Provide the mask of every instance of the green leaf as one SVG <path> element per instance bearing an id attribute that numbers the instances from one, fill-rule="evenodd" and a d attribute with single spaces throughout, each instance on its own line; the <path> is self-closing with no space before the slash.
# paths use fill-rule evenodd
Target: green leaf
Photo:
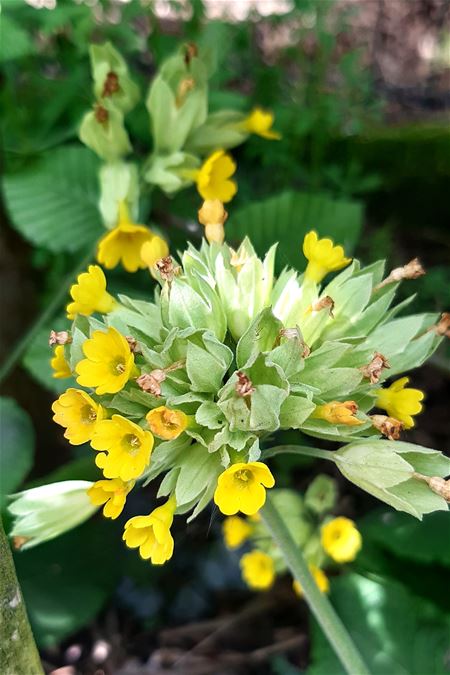
<path id="1" fill-rule="evenodd" d="M 362 224 L 363 209 L 361 203 L 356 201 L 336 200 L 324 193 L 311 194 L 291 192 L 286 192 L 259 202 L 256 202 L 235 211 L 227 223 L 227 237 L 230 241 L 243 239 L 246 235 L 250 238 L 259 255 L 263 255 L 274 241 L 280 241 L 278 259 L 282 266 L 289 265 L 302 270 L 305 266 L 305 260 L 301 252 L 302 242 L 305 234 L 313 229 L 323 236 L 329 236 L 344 247 L 347 253 L 351 252 L 358 240 Z"/>
<path id="2" fill-rule="evenodd" d="M 331 478 L 325 474 L 317 475 L 307 488 L 304 499 L 305 506 L 314 512 L 320 515 L 332 510 L 335 506 L 337 495 L 337 489 L 336 482 Z"/>
<path id="3" fill-rule="evenodd" d="M 264 308 L 255 318 L 240 339 L 237 346 L 236 355 L 237 367 L 242 368 L 258 354 L 261 352 L 268 351 L 272 349 L 279 332 L 283 325 L 273 314 L 271 308 Z"/>
<path id="4" fill-rule="evenodd" d="M 450 647 L 450 621 L 431 604 L 415 597 L 401 584 L 389 581 L 375 581 L 352 573 L 332 581 L 331 600 L 338 614 L 349 631 L 373 675 L 445 675 L 448 671 L 448 651 Z M 345 672 L 316 622 L 312 626 L 312 661 L 306 675 L 341 675 Z"/>
<path id="5" fill-rule="evenodd" d="M 221 386 L 224 376 L 230 365 L 233 358 L 233 354 L 231 350 L 220 342 L 212 335 L 204 334 L 200 339 L 193 337 L 188 341 L 186 357 L 186 370 L 192 385 L 193 391 L 216 393 Z"/>
<path id="6" fill-rule="evenodd" d="M 28 31 L 24 30 L 17 22 L 3 12 L 0 17 L 0 32 L 1 36 L 0 43 L 0 61 L 4 62 L 20 58 L 34 52 L 34 48 Z"/>
<path id="7" fill-rule="evenodd" d="M 282 404 L 280 414 L 280 424 L 281 428 L 299 429 L 303 423 L 310 415 L 316 407 L 315 404 L 303 396 L 299 396 L 291 394 Z"/>
<path id="8" fill-rule="evenodd" d="M 76 146 L 66 146 L 45 153 L 37 162 L 22 172 L 6 174 L 3 180 L 3 188 L 6 204 L 12 223 L 21 234 L 33 244 L 45 247 L 54 252 L 67 251 L 73 252 L 96 240 L 103 232 L 97 204 L 98 200 L 97 174 L 98 162 L 89 150 Z"/>
<path id="9" fill-rule="evenodd" d="M 220 456 L 216 453 L 208 453 L 207 449 L 199 444 L 193 444 L 189 449 L 182 462 L 179 463 L 180 471 L 177 481 L 175 495 L 178 507 L 191 502 L 207 488 L 211 481 L 215 479 L 223 469 L 220 463 Z"/>
<path id="10" fill-rule="evenodd" d="M 37 547 L 15 554 L 15 561 L 17 572 L 35 637 L 39 645 L 46 648 L 55 645 L 65 637 L 86 625 L 101 608 L 114 589 L 120 577 L 124 554 L 120 533 L 120 525 L 101 519 L 94 519 L 54 540 Z"/>
<path id="11" fill-rule="evenodd" d="M 32 467 L 33 459 L 35 438 L 33 426 L 29 416 L 13 399 L 1 397 L 0 402 L 1 435 L 0 450 L 0 508 L 6 496 L 14 492 L 20 485 Z"/>

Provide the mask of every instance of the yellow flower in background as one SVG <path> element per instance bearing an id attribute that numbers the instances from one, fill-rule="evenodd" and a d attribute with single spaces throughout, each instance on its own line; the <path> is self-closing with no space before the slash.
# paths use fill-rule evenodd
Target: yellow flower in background
<path id="1" fill-rule="evenodd" d="M 217 487 L 214 494 L 214 501 L 224 515 L 233 515 L 240 511 L 247 515 L 252 515 L 261 509 L 265 502 L 266 496 L 266 488 L 272 488 L 275 483 L 273 475 L 265 464 L 260 462 L 251 462 L 249 463 L 237 463 L 229 467 L 219 476 Z"/>
<path id="2" fill-rule="evenodd" d="M 271 587 L 275 578 L 275 569 L 273 559 L 267 554 L 257 549 L 242 556 L 240 563 L 243 578 L 249 587 L 256 590 L 265 590 Z"/>
<path id="3" fill-rule="evenodd" d="M 328 578 L 325 573 L 321 569 L 314 565 L 309 565 L 309 569 L 314 579 L 317 586 L 322 593 L 329 593 L 329 582 Z M 300 583 L 296 579 L 293 582 L 293 588 L 295 592 L 300 598 L 304 596 L 303 589 Z"/>
<path id="4" fill-rule="evenodd" d="M 69 319 L 73 320 L 77 314 L 88 316 L 96 312 L 106 314 L 112 311 L 117 303 L 113 297 L 106 290 L 106 279 L 103 271 L 98 265 L 90 265 L 87 272 L 81 273 L 77 278 L 77 283 L 71 286 L 70 293 L 73 301 L 67 305 L 67 315 Z"/>
<path id="5" fill-rule="evenodd" d="M 414 425 L 414 421 L 413 416 L 421 412 L 423 407 L 421 402 L 424 398 L 424 393 L 420 390 L 406 387 L 409 381 L 408 377 L 398 379 L 387 388 L 379 389 L 374 392 L 377 394 L 376 406 L 387 411 L 388 415 L 403 423 L 405 429 L 411 429 Z"/>
<path id="6" fill-rule="evenodd" d="M 351 261 L 351 258 L 346 258 L 343 247 L 339 245 L 335 246 L 332 240 L 328 238 L 319 239 L 316 231 L 312 231 L 305 235 L 303 246 L 303 252 L 308 261 L 307 267 L 305 271 L 305 277 L 319 284 L 325 276 L 330 272 L 337 271 L 348 265 Z"/>
<path id="7" fill-rule="evenodd" d="M 199 170 L 195 171 L 193 175 L 196 182 L 198 191 L 204 200 L 218 200 L 224 203 L 230 202 L 238 190 L 235 181 L 229 180 L 236 170 L 236 164 L 231 156 L 223 150 L 217 150 L 210 155 L 204 162 Z"/>
<path id="8" fill-rule="evenodd" d="M 65 351 L 63 345 L 57 345 L 54 350 L 52 360 L 51 358 L 50 364 L 53 370 L 53 377 L 59 379 L 64 379 L 70 377 L 72 373 L 69 365 L 65 358 Z"/>
<path id="9" fill-rule="evenodd" d="M 322 405 L 318 405 L 312 414 L 310 418 L 321 419 L 333 424 L 341 424 L 351 426 L 355 426 L 365 423 L 354 416 L 358 409 L 357 404 L 353 401 L 347 401 L 343 402 L 333 401 Z"/>
<path id="10" fill-rule="evenodd" d="M 353 521 L 345 517 L 338 517 L 323 525 L 321 529 L 321 540 L 322 546 L 326 553 L 335 561 L 341 563 L 349 562 L 354 560 L 362 545 L 362 539 L 361 535 Z"/>
<path id="11" fill-rule="evenodd" d="M 281 134 L 273 130 L 272 128 L 274 121 L 274 116 L 271 112 L 263 110 L 262 108 L 256 107 L 251 112 L 242 124 L 243 128 L 250 133 L 258 135 L 269 140 L 277 140 L 281 139 Z"/>
<path id="12" fill-rule="evenodd" d="M 172 440 L 178 437 L 187 428 L 189 419 L 187 415 L 182 411 L 172 410 L 164 406 L 161 406 L 150 411 L 146 416 L 147 421 L 153 434 L 164 440 Z"/>
<path id="13" fill-rule="evenodd" d="M 111 230 L 99 241 L 97 255 L 97 260 L 108 269 L 114 268 L 121 262 L 126 271 L 131 272 L 135 272 L 139 269 L 143 269 L 148 265 L 141 259 L 141 250 L 144 243 L 153 239 L 153 234 L 150 229 L 143 225 L 133 223 L 130 219 L 128 209 L 125 202 L 121 201 L 119 204 L 119 220 L 117 226 Z"/>
<path id="14" fill-rule="evenodd" d="M 230 516 L 225 519 L 222 526 L 223 535 L 226 546 L 230 549 L 235 549 L 240 547 L 248 538 L 252 530 L 252 526 L 244 519 L 238 516 Z"/>
<path id="15" fill-rule="evenodd" d="M 98 480 L 87 492 L 92 504 L 97 506 L 104 505 L 103 511 L 103 515 L 108 518 L 115 519 L 120 515 L 125 505 L 127 495 L 135 485 L 134 481 L 125 482 L 118 478 L 110 480 Z"/>
<path id="16" fill-rule="evenodd" d="M 58 424 L 66 429 L 64 436 L 72 445 L 79 445 L 90 441 L 93 435 L 98 422 L 105 417 L 105 412 L 102 406 L 96 403 L 85 391 L 70 388 L 53 403 L 52 408 L 54 415 L 53 420 Z"/>
<path id="17" fill-rule="evenodd" d="M 126 482 L 139 477 L 149 464 L 154 442 L 153 435 L 122 415 L 113 415 L 111 420 L 104 420 L 98 423 L 91 440 L 91 445 L 95 450 L 100 451 L 95 460 L 98 467 L 102 469 L 106 478 L 119 478 Z"/>
<path id="18" fill-rule="evenodd" d="M 92 337 L 83 343 L 83 352 L 86 357 L 76 365 L 76 372 L 78 373 L 77 382 L 83 386 L 95 388 L 98 395 L 102 395 L 106 393 L 116 393 L 122 389 L 130 378 L 134 369 L 134 356 L 126 339 L 114 327 L 109 327 L 106 332 L 99 330 L 93 332 Z"/>
<path id="19" fill-rule="evenodd" d="M 157 261 L 168 256 L 169 254 L 169 247 L 166 241 L 161 237 L 154 235 L 151 240 L 145 242 L 142 246 L 140 253 L 141 258 L 148 268 L 153 268 Z"/>
<path id="20" fill-rule="evenodd" d="M 157 508 L 147 516 L 137 516 L 129 520 L 126 524 L 123 539 L 129 548 L 139 548 L 139 553 L 143 559 L 150 559 L 153 565 L 162 565 L 173 556 L 174 542 L 170 530 L 173 520 L 176 504 L 174 497 L 171 497 L 165 504 Z"/>

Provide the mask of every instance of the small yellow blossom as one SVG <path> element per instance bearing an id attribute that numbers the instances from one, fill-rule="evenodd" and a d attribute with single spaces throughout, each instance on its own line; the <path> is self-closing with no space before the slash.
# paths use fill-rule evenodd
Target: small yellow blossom
<path id="1" fill-rule="evenodd" d="M 196 182 L 198 191 L 204 200 L 218 200 L 224 203 L 231 201 L 237 190 L 236 182 L 230 179 L 236 170 L 236 165 L 232 157 L 223 150 L 217 150 L 209 156 L 198 170 L 193 173 L 193 177 Z"/>
<path id="2" fill-rule="evenodd" d="M 77 314 L 88 316 L 96 312 L 106 314 L 110 312 L 114 309 L 116 302 L 112 296 L 106 290 L 106 279 L 103 270 L 98 265 L 90 265 L 87 272 L 81 273 L 77 279 L 77 283 L 72 285 L 70 292 L 73 302 L 69 303 L 67 307 L 67 315 L 69 319 L 73 320 Z"/>
<path id="3" fill-rule="evenodd" d="M 98 245 L 97 260 L 108 269 L 114 268 L 121 262 L 126 271 L 131 272 L 135 272 L 139 269 L 144 269 L 148 265 L 141 259 L 141 250 L 144 243 L 152 240 L 154 236 L 150 229 L 143 225 L 133 223 L 130 218 L 126 203 L 123 201 L 119 203 L 119 220 L 117 226 L 106 234 L 100 241 Z"/>
<path id="4" fill-rule="evenodd" d="M 305 273 L 305 277 L 319 284 L 325 276 L 330 272 L 340 270 L 351 262 L 351 258 L 346 258 L 343 247 L 339 245 L 335 246 L 332 240 L 328 238 L 319 239 L 316 231 L 312 231 L 305 235 L 303 246 L 303 253 L 308 260 L 308 264 Z"/>
<path id="5" fill-rule="evenodd" d="M 214 494 L 214 501 L 224 515 L 233 515 L 240 511 L 247 515 L 252 515 L 261 509 L 265 502 L 266 496 L 266 488 L 272 488 L 275 483 L 273 475 L 265 464 L 260 462 L 251 462 L 249 463 L 237 463 L 229 467 L 219 476 L 217 487 Z"/>
<path id="6" fill-rule="evenodd" d="M 243 578 L 249 587 L 256 590 L 265 590 L 271 587 L 275 578 L 275 569 L 273 559 L 267 554 L 257 549 L 242 556 L 240 563 Z"/>
<path id="7" fill-rule="evenodd" d="M 103 511 L 103 515 L 108 518 L 115 519 L 121 514 L 125 504 L 127 495 L 135 485 L 134 481 L 125 482 L 118 478 L 110 480 L 98 480 L 87 492 L 92 504 L 97 506 L 104 505 Z"/>
<path id="8" fill-rule="evenodd" d="M 321 531 L 321 540 L 322 546 L 326 553 L 335 561 L 341 563 L 349 562 L 354 560 L 362 545 L 362 539 L 361 535 L 353 521 L 345 517 L 337 517 L 322 526 Z"/>
<path id="9" fill-rule="evenodd" d="M 251 112 L 242 124 L 243 128 L 250 133 L 258 135 L 269 140 L 277 140 L 281 139 L 281 134 L 273 130 L 272 128 L 274 120 L 274 116 L 272 112 L 266 111 L 256 106 Z"/>
<path id="10" fill-rule="evenodd" d="M 223 536 L 227 547 L 231 549 L 239 548 L 248 538 L 252 530 L 251 525 L 245 520 L 238 516 L 230 516 L 225 519 L 222 526 Z"/>
<path id="11" fill-rule="evenodd" d="M 82 347 L 85 358 L 76 365 L 76 372 L 78 373 L 77 382 L 83 386 L 95 388 L 98 395 L 102 395 L 106 393 L 116 393 L 123 388 L 133 373 L 134 367 L 134 356 L 125 337 L 114 328 L 110 326 L 106 332 L 99 330 L 93 332 L 92 337 L 84 342 Z"/>
<path id="12" fill-rule="evenodd" d="M 53 377 L 59 379 L 64 379 L 70 377 L 72 373 L 69 365 L 65 358 L 63 345 L 57 345 L 54 350 L 54 354 L 50 362 L 51 366 L 53 370 Z"/>
<path id="13" fill-rule="evenodd" d="M 420 401 L 424 400 L 424 393 L 420 390 L 412 388 L 408 388 L 405 386 L 409 381 L 408 376 L 395 381 L 387 388 L 379 389 L 374 392 L 377 394 L 376 406 L 387 411 L 388 415 L 403 423 L 405 429 L 411 429 L 414 425 L 414 421 L 413 416 L 421 412 L 423 407 Z"/>
<path id="14" fill-rule="evenodd" d="M 329 582 L 328 578 L 324 572 L 319 568 L 314 565 L 309 565 L 309 569 L 314 579 L 317 586 L 322 593 L 329 593 Z M 300 583 L 295 579 L 293 583 L 293 588 L 295 592 L 300 598 L 304 596 L 303 589 Z"/>
<path id="15" fill-rule="evenodd" d="M 172 410 L 164 406 L 161 406 L 150 411 L 146 416 L 147 421 L 153 434 L 164 440 L 172 440 L 177 438 L 187 428 L 189 419 L 187 415 L 182 411 Z"/>
<path id="16" fill-rule="evenodd" d="M 154 267 L 158 260 L 165 258 L 169 255 L 169 247 L 166 241 L 161 237 L 155 234 L 152 239 L 145 242 L 142 246 L 140 254 L 142 260 L 149 269 Z"/>
<path id="17" fill-rule="evenodd" d="M 332 424 L 341 424 L 351 426 L 361 425 L 364 422 L 355 417 L 355 413 L 359 410 L 357 404 L 353 401 L 347 401 L 343 402 L 333 401 L 322 405 L 318 405 L 311 416 L 313 418 L 318 419 L 322 419 Z"/>
<path id="18" fill-rule="evenodd" d="M 58 424 L 66 429 L 64 436 L 72 445 L 80 445 L 91 440 L 98 422 L 104 418 L 105 414 L 104 410 L 101 405 L 97 404 L 85 391 L 70 388 L 53 403 L 52 408 L 54 415 L 53 420 Z"/>
<path id="19" fill-rule="evenodd" d="M 113 415 L 111 420 L 103 420 L 97 424 L 91 442 L 92 447 L 98 451 L 103 451 L 95 457 L 97 466 L 102 469 L 106 478 L 119 478 L 126 482 L 139 477 L 149 463 L 154 441 L 152 434 L 128 419 L 120 415 Z"/>
<path id="20" fill-rule="evenodd" d="M 143 559 L 150 559 L 153 565 L 162 565 L 173 556 L 174 542 L 170 530 L 173 520 L 176 504 L 174 497 L 171 497 L 165 504 L 157 508 L 146 516 L 137 516 L 129 520 L 126 524 L 123 539 L 129 548 L 139 548 L 139 553 Z"/>

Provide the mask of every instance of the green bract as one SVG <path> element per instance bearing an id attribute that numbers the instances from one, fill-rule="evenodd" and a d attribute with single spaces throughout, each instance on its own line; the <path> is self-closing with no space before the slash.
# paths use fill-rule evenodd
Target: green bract
<path id="1" fill-rule="evenodd" d="M 267 438 L 279 429 L 296 429 L 309 436 L 348 444 L 337 453 L 329 453 L 345 476 L 362 488 L 402 510 L 420 517 L 425 512 L 446 507 L 444 500 L 412 476 L 415 470 L 430 476 L 444 476 L 450 470 L 441 453 L 403 443 L 377 440 L 380 435 L 368 414 L 375 406 L 376 392 L 387 377 L 419 366 L 434 352 L 441 338 L 430 328 L 437 317 L 433 313 L 399 317 L 403 304 L 391 308 L 397 283 L 377 287 L 384 275 L 384 262 L 378 262 L 363 269 L 357 259 L 322 287 L 293 270 L 285 269 L 276 280 L 274 276 L 275 246 L 261 261 L 247 238 L 236 252 L 227 245 L 203 243 L 199 251 L 190 245 L 174 268 L 160 280 L 161 289 L 152 303 L 119 295 L 119 306 L 105 317 L 78 317 L 73 324 L 72 343 L 65 346 L 73 371 L 83 356 L 83 344 L 94 332 L 112 327 L 137 341 L 135 356 L 136 372 L 121 391 L 113 395 L 93 396 L 111 415 L 120 414 L 147 428 L 146 414 L 160 406 L 184 412 L 191 420 L 183 433 L 173 440 L 156 440 L 149 468 L 141 478 L 149 481 L 164 475 L 159 495 L 175 494 L 178 513 L 192 511 L 192 518 L 212 499 L 219 474 L 232 463 L 258 461 Z M 357 420 L 355 425 L 333 423 L 313 415 L 319 405 L 335 402 L 350 402 L 357 407 Z M 334 497 L 325 482 L 306 494 L 310 508 L 320 513 Z M 382 353 L 391 366 L 382 370 L 375 384 L 360 370 L 370 362 L 375 352 Z M 160 391 L 137 384 L 138 376 L 157 374 Z M 326 308 L 314 309 L 326 295 L 334 301 L 333 314 Z"/>

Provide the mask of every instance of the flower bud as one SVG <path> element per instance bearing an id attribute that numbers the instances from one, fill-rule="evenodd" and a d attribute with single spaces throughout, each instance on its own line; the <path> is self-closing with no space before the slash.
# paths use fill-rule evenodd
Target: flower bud
<path id="1" fill-rule="evenodd" d="M 205 200 L 198 212 L 198 220 L 203 226 L 219 223 L 223 225 L 227 219 L 228 215 L 221 201 L 217 199 L 212 200 Z"/>
<path id="2" fill-rule="evenodd" d="M 318 419 L 322 419 L 332 424 L 342 424 L 350 426 L 354 426 L 363 424 L 363 422 L 354 416 L 358 410 L 357 404 L 353 401 L 347 401 L 343 402 L 335 401 L 317 406 L 311 417 Z"/>

